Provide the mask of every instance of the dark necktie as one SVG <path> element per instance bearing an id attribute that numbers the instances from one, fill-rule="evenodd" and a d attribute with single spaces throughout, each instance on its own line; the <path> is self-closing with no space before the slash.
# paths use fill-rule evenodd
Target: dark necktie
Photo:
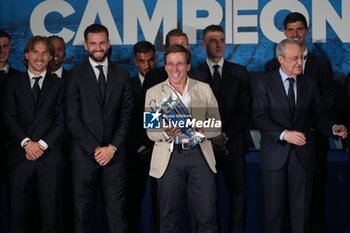
<path id="1" fill-rule="evenodd" d="M 218 70 L 220 66 L 219 65 L 215 65 L 213 66 L 214 70 L 212 84 L 212 89 L 215 96 L 217 100 L 219 99 L 221 87 L 221 77 Z"/>
<path id="2" fill-rule="evenodd" d="M 294 82 L 295 82 L 294 78 L 288 78 L 289 83 L 288 94 L 288 100 L 290 109 L 292 114 L 294 114 L 295 106 L 295 99 L 294 86 Z"/>
<path id="3" fill-rule="evenodd" d="M 106 80 L 103 70 L 103 66 L 101 65 L 97 65 L 96 67 L 99 71 L 98 82 L 102 98 L 103 102 L 104 101 L 106 88 Z"/>
<path id="4" fill-rule="evenodd" d="M 39 81 L 42 77 L 40 76 L 38 77 L 33 77 L 33 78 L 35 81 L 32 89 L 33 93 L 33 98 L 35 106 L 36 106 L 40 92 Z"/>

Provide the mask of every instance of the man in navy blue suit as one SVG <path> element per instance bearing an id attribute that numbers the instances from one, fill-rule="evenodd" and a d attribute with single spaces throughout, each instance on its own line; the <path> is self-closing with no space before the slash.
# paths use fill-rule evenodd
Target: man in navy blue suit
<path id="1" fill-rule="evenodd" d="M 342 125 L 337 125 L 326 117 L 318 87 L 317 81 L 302 75 L 303 59 L 303 52 L 299 42 L 292 39 L 284 39 L 277 45 L 276 55 L 280 64 L 280 68 L 257 79 L 253 89 L 253 118 L 262 135 L 261 139 L 260 164 L 264 191 L 265 205 L 265 233 L 272 233 L 289 232 L 296 233 L 311 232 L 310 219 L 311 215 L 310 210 L 312 197 L 314 174 L 316 164 L 315 141 L 312 128 L 316 127 L 320 132 L 326 135 L 335 135 L 345 138 L 348 130 Z"/>
<path id="2" fill-rule="evenodd" d="M 52 75 L 48 67 L 54 53 L 53 46 L 46 37 L 34 36 L 27 43 L 24 50 L 24 60 L 27 67 L 27 72 L 16 75 L 6 80 L 4 91 L 4 121 L 10 140 L 8 161 L 10 182 L 12 229 L 12 233 L 30 232 L 34 220 L 35 200 L 39 200 L 39 204 L 41 215 L 41 226 L 42 232 L 50 232 L 55 233 L 60 231 L 60 213 L 63 171 L 65 163 L 63 155 L 63 148 L 62 139 L 65 131 L 63 115 L 63 81 Z"/>
<path id="3" fill-rule="evenodd" d="M 302 72 L 305 78 L 310 78 L 316 80 L 327 115 L 333 119 L 334 119 L 336 96 L 336 92 L 334 85 L 333 71 L 330 63 L 326 58 L 313 54 L 307 47 L 306 40 L 309 30 L 305 16 L 298 12 L 292 12 L 287 15 L 284 21 L 284 33 L 287 38 L 293 39 L 299 42 L 301 46 L 303 54 L 303 60 Z M 328 137 L 324 135 L 316 129 L 316 127 L 312 126 L 315 139 L 315 148 L 317 156 L 316 163 L 314 189 L 312 201 L 312 233 L 326 233 L 325 208 L 325 191 L 327 176 L 327 157 L 329 149 L 329 141 Z M 278 69 L 280 65 L 276 57 L 266 64 L 266 71 L 270 72 Z"/>
<path id="4" fill-rule="evenodd" d="M 130 78 L 127 70 L 113 64 L 108 57 L 108 50 L 110 46 L 109 33 L 107 28 L 100 24 L 92 24 L 84 30 L 84 47 L 90 57 L 83 63 L 71 70 L 65 81 L 65 119 L 68 130 L 72 137 L 71 144 L 70 159 L 72 163 L 74 202 L 74 233 L 90 233 L 94 232 L 97 187 L 102 189 L 103 209 L 106 216 L 106 232 L 113 233 L 113 232 L 124 233 L 128 231 L 125 213 L 126 175 L 126 155 L 125 140 L 132 111 L 132 93 L 130 87 Z"/>

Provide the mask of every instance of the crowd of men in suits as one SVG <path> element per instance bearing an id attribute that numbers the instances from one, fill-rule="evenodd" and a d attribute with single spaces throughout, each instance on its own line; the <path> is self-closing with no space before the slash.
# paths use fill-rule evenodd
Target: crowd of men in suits
<path id="1" fill-rule="evenodd" d="M 110 61 L 110 45 L 108 28 L 100 24 L 92 24 L 84 31 L 84 47 L 89 56 L 86 61 L 69 71 L 63 68 L 66 46 L 64 40 L 57 36 L 34 36 L 26 44 L 23 55 L 26 72 L 20 72 L 10 67 L 8 61 L 11 48 L 10 34 L 0 29 L 1 139 L 1 186 L 7 191 L 11 232 L 69 232 L 82 233 L 95 232 L 97 196 L 101 196 L 101 211 L 104 219 L 102 232 L 140 232 L 143 199 L 148 179 L 151 175 L 152 203 L 151 232 L 178 232 L 183 203 L 187 204 L 188 218 L 188 232 L 222 232 L 217 206 L 217 170 L 222 173 L 229 195 L 229 232 L 246 233 L 247 215 L 247 197 L 245 156 L 249 148 L 248 137 L 251 117 L 262 136 L 260 156 L 265 206 L 265 232 L 325 233 L 324 193 L 327 167 L 328 136 L 344 138 L 345 148 L 349 147 L 345 125 L 349 126 L 350 106 L 350 76 L 345 85 L 346 109 L 339 125 L 335 123 L 336 101 L 333 72 L 329 61 L 313 54 L 307 49 L 305 39 L 309 31 L 305 17 L 298 12 L 289 13 L 284 22 L 285 39 L 276 46 L 276 58 L 266 64 L 266 75 L 251 80 L 246 67 L 224 59 L 225 45 L 225 30 L 219 25 L 210 25 L 203 30 L 202 46 L 208 56 L 197 68 L 191 67 L 191 55 L 187 35 L 178 28 L 167 33 L 164 56 L 164 66 L 156 68 L 157 58 L 154 45 L 146 41 L 135 43 L 133 51 L 135 64 L 140 72 L 134 77 L 129 78 L 129 71 Z M 207 138 L 196 145 L 190 145 L 190 137 L 177 126 L 162 127 L 158 130 L 143 128 L 143 111 L 149 109 L 151 102 L 161 103 L 168 96 L 163 87 L 170 87 L 195 120 L 219 119 L 222 127 L 195 129 Z"/>

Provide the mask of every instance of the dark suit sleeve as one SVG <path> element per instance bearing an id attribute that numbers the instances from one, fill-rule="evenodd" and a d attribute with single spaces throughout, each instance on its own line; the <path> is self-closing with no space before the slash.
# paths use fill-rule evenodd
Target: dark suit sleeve
<path id="1" fill-rule="evenodd" d="M 75 72 L 71 72 L 65 80 L 65 92 L 64 101 L 65 101 L 64 105 L 66 125 L 68 130 L 71 134 L 73 138 L 79 141 L 83 147 L 89 154 L 93 154 L 96 148 L 100 145 L 89 129 L 82 120 L 81 113 L 81 109 L 80 92 L 78 84 L 74 75 Z"/>
<path id="2" fill-rule="evenodd" d="M 120 111 L 119 121 L 117 126 L 113 134 L 112 141 L 109 143 L 118 148 L 119 145 L 123 142 L 124 142 L 127 136 L 129 123 L 131 117 L 133 105 L 133 98 L 131 89 L 130 84 L 130 78 L 128 73 L 125 69 L 125 73 L 123 74 L 124 78 L 123 93 L 121 97 L 121 102 L 122 100 Z"/>
<path id="3" fill-rule="evenodd" d="M 319 78 L 319 87 L 324 105 L 327 115 L 333 118 L 333 114 L 335 110 L 335 106 L 336 94 L 335 90 L 334 81 L 333 70 L 329 61 L 328 60 L 324 60 L 320 65 L 319 75 L 318 80 Z"/>
<path id="4" fill-rule="evenodd" d="M 18 118 L 19 120 L 18 112 L 17 108 L 18 108 L 16 100 L 15 89 L 16 87 L 15 78 L 11 78 L 13 79 L 6 79 L 4 87 L 3 103 L 4 111 L 4 125 L 11 139 L 15 144 L 19 146 L 22 140 L 29 136 L 27 134 L 20 124 Z"/>
<path id="5" fill-rule="evenodd" d="M 242 66 L 239 72 L 236 74 L 239 80 L 239 93 L 237 103 L 237 107 L 232 119 L 229 120 L 230 123 L 226 131 L 228 132 L 225 132 L 229 138 L 233 138 L 238 134 L 247 128 L 248 121 L 249 121 L 251 106 L 251 96 L 250 81 L 248 72 L 246 68 Z"/>
<path id="6" fill-rule="evenodd" d="M 60 140 L 60 139 L 65 131 L 64 119 L 63 108 L 63 81 L 61 80 L 56 80 L 55 84 L 58 89 L 56 101 L 56 105 L 54 111 L 54 117 L 52 125 L 45 133 L 41 139 L 46 142 L 49 148 L 58 140 Z"/>
<path id="7" fill-rule="evenodd" d="M 279 138 L 281 134 L 285 129 L 285 128 L 281 126 L 272 120 L 269 115 L 270 108 L 269 103 L 268 93 L 269 91 L 264 84 L 263 79 L 267 77 L 264 76 L 259 79 L 254 86 L 252 93 L 253 93 L 253 118 L 255 123 L 257 127 L 264 136 L 269 139 L 270 142 L 275 143 L 279 142 L 280 140 Z"/>

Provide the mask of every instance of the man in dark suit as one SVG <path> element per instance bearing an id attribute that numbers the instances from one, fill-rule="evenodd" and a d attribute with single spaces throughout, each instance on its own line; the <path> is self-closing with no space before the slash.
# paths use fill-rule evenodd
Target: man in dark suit
<path id="1" fill-rule="evenodd" d="M 153 142 L 148 138 L 145 129 L 143 129 L 143 114 L 144 104 L 142 101 L 142 85 L 147 72 L 153 69 L 155 66 L 157 58 L 154 45 L 147 41 L 139 41 L 133 46 L 134 58 L 134 64 L 138 67 L 139 72 L 136 76 L 131 78 L 131 88 L 133 95 L 133 112 L 130 125 L 130 129 L 127 138 L 128 159 L 127 168 L 127 197 L 126 195 L 127 204 L 126 208 L 130 233 L 139 233 L 141 229 L 141 225 L 142 201 L 145 193 L 148 176 L 150 159 L 153 146 Z M 152 191 L 151 195 L 152 199 L 152 207 L 156 207 L 155 189 L 155 183 L 152 178 Z M 152 224 L 155 220 L 157 208 L 152 208 Z"/>
<path id="2" fill-rule="evenodd" d="M 28 69 L 26 73 L 21 73 L 6 80 L 4 91 L 4 122 L 11 141 L 8 154 L 8 160 L 10 183 L 12 228 L 12 232 L 30 232 L 33 216 L 33 212 L 35 200 L 39 200 L 41 216 L 41 226 L 42 232 L 59 232 L 60 228 L 59 222 L 63 167 L 65 163 L 62 151 L 62 136 L 65 132 L 63 114 L 63 83 L 51 74 L 47 68 L 53 56 L 54 50 L 47 37 L 35 36 L 28 41 L 24 50 L 24 61 Z"/>
<path id="3" fill-rule="evenodd" d="M 336 125 L 324 115 L 323 103 L 320 96 L 316 80 L 302 76 L 303 53 L 298 41 L 291 39 L 284 39 L 277 45 L 276 55 L 280 64 L 280 69 L 259 78 L 253 88 L 253 118 L 262 135 L 261 141 L 260 162 L 265 200 L 265 233 L 271 233 L 290 232 L 294 233 L 311 232 L 310 219 L 311 215 L 310 211 L 312 196 L 314 171 L 316 163 L 315 143 L 312 128 L 316 126 L 318 130 L 326 135 L 337 135 L 343 138 L 347 137 L 347 131 L 344 125 Z"/>
<path id="4" fill-rule="evenodd" d="M 8 195 L 9 197 L 8 188 L 8 170 L 6 164 L 7 153 L 6 152 L 6 146 L 9 142 L 8 136 L 6 133 L 3 123 L 3 102 L 2 100 L 4 83 L 7 78 L 15 75 L 19 73 L 19 71 L 11 67 L 8 62 L 11 51 L 11 39 L 10 34 L 0 28 L 0 203 L 2 203 L 2 199 L 6 201 L 3 203 L 9 203 Z M 1 213 L 6 213 L 4 214 L 9 215 L 9 206 L 3 206 L 0 204 Z M 0 225 L 0 229 L 6 229 L 5 227 L 3 228 Z M 6 193 L 7 195 L 2 196 L 3 193 Z"/>
<path id="5" fill-rule="evenodd" d="M 74 233 L 85 233 L 94 232 L 97 188 L 101 187 L 103 203 L 103 211 L 106 216 L 107 223 L 105 232 L 127 232 L 127 223 L 125 213 L 126 157 L 125 140 L 132 109 L 132 93 L 129 85 L 130 80 L 128 71 L 112 64 L 107 55 L 110 44 L 108 28 L 100 24 L 92 24 L 84 30 L 84 47 L 89 55 L 88 60 L 70 71 L 65 83 L 65 114 L 66 126 L 72 137 L 72 143 L 70 157 L 72 165 L 74 200 Z"/>
<path id="6" fill-rule="evenodd" d="M 211 82 L 211 87 L 218 102 L 222 124 L 222 134 L 212 139 L 218 169 L 223 175 L 229 194 L 230 211 L 229 224 L 229 232 L 239 233 L 246 232 L 247 209 L 246 190 L 246 172 L 244 155 L 248 152 L 248 144 L 246 140 L 246 135 L 248 132 L 247 126 L 249 118 L 251 105 L 251 99 L 249 77 L 246 67 L 224 60 L 225 42 L 225 36 L 224 29 L 219 25 L 210 25 L 204 29 L 202 47 L 206 49 L 207 55 L 206 62 L 199 66 L 198 70 L 205 72 L 212 77 Z"/>
<path id="7" fill-rule="evenodd" d="M 63 64 L 66 54 L 66 46 L 65 42 L 62 37 L 56 36 L 58 35 L 54 35 L 49 37 L 48 38 L 54 47 L 55 51 L 52 64 L 51 71 L 53 74 L 60 78 L 64 79 L 67 75 L 68 72 L 65 68 L 64 70 Z"/>
<path id="8" fill-rule="evenodd" d="M 307 48 L 305 39 L 309 31 L 306 19 L 303 15 L 297 12 L 294 12 L 287 15 L 284 21 L 284 33 L 287 38 L 293 39 L 299 42 L 301 46 L 304 60 L 302 72 L 306 78 L 312 78 L 317 82 L 326 112 L 328 116 L 334 119 L 336 95 L 334 85 L 333 71 L 329 61 L 310 52 Z M 325 198 L 325 191 L 327 176 L 327 158 L 329 147 L 329 138 L 316 130 L 317 129 L 313 125 L 315 141 L 317 158 L 316 163 L 314 189 L 312 201 L 312 217 L 313 233 L 325 233 L 326 229 L 325 224 L 325 208 L 324 204 Z M 279 69 L 279 63 L 277 57 L 266 64 L 266 71 L 269 72 Z"/>
<path id="9" fill-rule="evenodd" d="M 161 82 L 165 81 L 168 78 L 167 73 L 165 69 L 165 65 L 154 69 L 147 73 L 146 76 L 143 86 L 144 94 L 150 88 Z M 190 49 L 190 45 L 189 44 L 187 34 L 182 31 L 181 29 L 174 29 L 170 31 L 169 31 L 166 36 L 166 41 L 165 48 L 166 48 L 172 45 L 176 44 L 184 46 L 186 49 Z M 209 79 L 210 77 L 206 74 L 197 70 L 198 69 L 191 68 L 189 72 L 188 73 L 189 77 L 199 81 L 209 83 Z"/>

